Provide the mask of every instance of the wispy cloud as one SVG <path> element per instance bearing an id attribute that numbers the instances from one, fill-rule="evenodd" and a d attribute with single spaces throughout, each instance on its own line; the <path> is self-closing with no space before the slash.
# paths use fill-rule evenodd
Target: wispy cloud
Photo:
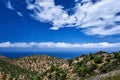
<path id="1" fill-rule="evenodd" d="M 12 5 L 10 1 L 9 0 L 6 4 L 6 6 L 7 8 L 12 10 L 16 12 L 18 15 L 22 17 L 23 16 L 21 12 L 17 11 Z"/>
<path id="2" fill-rule="evenodd" d="M 93 49 L 97 48 L 95 49 L 100 48 L 120 48 L 120 43 L 110 43 L 106 42 L 94 43 L 86 43 L 82 44 L 76 43 L 76 44 L 61 42 L 55 42 L 57 43 L 53 42 L 28 42 L 30 43 L 22 42 L 13 43 L 9 42 L 2 42 L 4 43 L 0 43 L 0 48 L 11 48 L 12 47 L 17 48 L 15 47 L 20 48 L 28 48 L 32 47 L 41 48 L 61 48 L 65 49 L 78 48 L 90 49 L 95 48 Z"/>
<path id="3" fill-rule="evenodd" d="M 6 4 L 6 7 L 12 10 L 15 10 L 12 6 L 10 1 L 9 0 Z"/>
<path id="4" fill-rule="evenodd" d="M 33 3 L 29 2 L 32 0 L 27 0 L 27 7 L 28 9 L 33 11 L 35 13 L 31 15 L 35 17 L 34 18 L 42 22 L 52 22 L 53 27 L 49 28 L 53 30 L 58 30 L 60 28 L 69 27 L 73 27 L 83 29 L 82 33 L 83 32 L 88 35 L 97 35 L 104 36 L 120 34 L 120 25 L 119 25 L 115 23 L 120 21 L 120 15 L 115 15 L 120 12 L 120 7 L 119 9 L 120 1 L 118 0 L 96 0 L 96 3 L 93 3 L 92 0 L 86 0 L 78 1 L 80 0 L 75 0 L 76 4 L 76 6 L 72 9 L 70 10 L 74 11 L 74 14 L 70 15 L 68 14 L 67 10 L 62 9 L 64 8 L 64 7 L 60 5 L 55 5 L 55 4 L 54 0 L 35 0 L 35 2 Z"/>
<path id="5" fill-rule="evenodd" d="M 17 14 L 22 17 L 24 15 L 20 12 L 16 11 Z"/>
<path id="6" fill-rule="evenodd" d="M 54 0 L 35 0 L 33 3 L 33 0 L 26 0 L 27 5 L 27 9 L 33 11 L 33 13 L 31 15 L 34 19 L 39 20 L 41 22 L 53 23 L 50 29 L 55 30 L 57 30 L 61 28 L 70 27 L 74 27 L 81 30 L 81 32 L 83 32 L 87 35 L 96 35 L 103 36 L 116 35 L 120 35 L 120 10 L 119 5 L 120 7 L 120 1 L 118 0 L 75 0 L 75 5 L 72 9 L 68 9 L 70 10 L 74 13 L 70 15 L 67 8 L 65 11 L 65 8 L 63 6 L 59 5 L 55 5 L 55 4 Z M 7 4 L 7 7 L 10 9 L 15 11 L 15 8 L 13 8 L 10 2 L 10 0 Z M 16 13 L 20 16 L 22 16 L 23 15 L 19 12 Z"/>

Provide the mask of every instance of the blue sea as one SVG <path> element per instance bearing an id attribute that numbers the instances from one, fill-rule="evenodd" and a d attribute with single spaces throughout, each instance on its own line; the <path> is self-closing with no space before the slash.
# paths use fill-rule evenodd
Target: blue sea
<path id="1" fill-rule="evenodd" d="M 11 52 L 11 51 L 9 52 L 8 51 L 2 51 L 2 52 L 0 52 L 0 55 L 8 57 L 8 58 L 19 58 L 20 57 L 30 56 L 30 55 L 48 55 L 48 56 L 54 56 L 54 57 L 58 57 L 58 58 L 64 58 L 64 59 L 73 58 L 77 57 L 83 54 L 95 53 L 99 51 L 79 51 L 79 52 L 75 52 L 75 51 L 64 51 L 62 52 L 62 51 L 55 51 L 55 52 L 54 51 L 53 52 L 50 51 L 50 52 L 39 52 L 39 51 L 38 52 L 35 52 L 33 51 L 33 52 L 31 51 L 29 52 L 27 51 L 27 52 Z M 106 52 L 113 52 L 113 51 L 110 51 L 110 50 Z M 115 51 L 114 52 L 115 52 Z"/>
<path id="2" fill-rule="evenodd" d="M 90 52 L 0 52 L 0 55 L 5 56 L 9 58 L 16 58 L 28 56 L 33 55 L 43 55 L 54 56 L 55 57 L 67 59 L 68 58 L 74 58 L 81 55 L 82 54 L 87 54 Z"/>

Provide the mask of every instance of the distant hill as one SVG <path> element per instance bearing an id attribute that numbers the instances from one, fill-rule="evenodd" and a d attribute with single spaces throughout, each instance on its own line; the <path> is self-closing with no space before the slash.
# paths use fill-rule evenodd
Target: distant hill
<path id="1" fill-rule="evenodd" d="M 120 51 L 111 53 L 103 52 L 105 51 L 101 51 L 93 54 L 88 54 L 84 55 L 84 54 L 75 58 L 69 59 L 64 59 L 50 56 L 44 55 L 34 55 L 18 58 L 12 58 L 12 59 L 4 57 L 5 56 L 0 56 L 0 80 L 120 80 Z"/>

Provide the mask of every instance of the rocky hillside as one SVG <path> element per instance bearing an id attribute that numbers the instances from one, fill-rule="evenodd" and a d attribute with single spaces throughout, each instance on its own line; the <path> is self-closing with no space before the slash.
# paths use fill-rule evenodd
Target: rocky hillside
<path id="1" fill-rule="evenodd" d="M 35 77 L 37 79 L 38 78 L 38 80 L 40 79 L 38 76 L 38 73 L 36 72 L 29 71 L 25 69 L 18 66 L 12 64 L 8 62 L 6 61 L 8 60 L 4 60 L 0 59 L 0 80 L 29 80 L 27 79 L 33 80 Z M 5 59 L 5 58 L 4 57 L 4 59 Z"/>
<path id="2" fill-rule="evenodd" d="M 13 64 L 17 65 L 21 67 L 31 71 L 35 71 L 41 73 L 45 72 L 46 70 L 51 69 L 49 68 L 53 65 L 54 66 L 58 66 L 62 68 L 63 66 L 63 65 L 67 64 L 67 61 L 66 60 L 54 57 L 43 55 L 32 55 L 34 56 L 29 56 L 21 58 L 13 59 L 12 60 Z"/>
<path id="3" fill-rule="evenodd" d="M 118 52 L 109 53 L 102 51 L 99 52 L 91 54 L 84 55 L 84 54 L 78 57 L 71 59 L 63 59 L 50 56 L 44 55 L 34 55 L 20 58 L 10 59 L 3 56 L 0 56 L 0 80 L 120 80 L 120 51 Z"/>

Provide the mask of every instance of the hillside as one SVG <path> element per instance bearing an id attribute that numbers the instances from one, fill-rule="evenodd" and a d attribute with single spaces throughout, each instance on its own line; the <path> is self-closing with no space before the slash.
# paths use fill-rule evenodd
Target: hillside
<path id="1" fill-rule="evenodd" d="M 0 80 L 25 80 L 30 79 L 31 80 L 35 78 L 40 78 L 35 76 L 38 76 L 37 72 L 35 72 L 29 71 L 18 66 L 16 66 L 6 61 L 0 59 Z"/>
<path id="2" fill-rule="evenodd" d="M 48 69 L 50 69 L 51 65 L 56 66 L 58 66 L 62 68 L 63 65 L 67 63 L 67 61 L 63 59 L 58 58 L 45 55 L 32 55 L 34 56 L 29 56 L 21 58 L 12 59 L 13 64 L 17 65 L 21 67 L 32 71 L 36 71 L 40 73 L 42 73 Z"/>
<path id="3" fill-rule="evenodd" d="M 71 59 L 67 59 L 58 58 L 50 56 L 44 55 L 35 55 L 18 58 L 10 59 L 3 56 L 0 56 L 0 80 L 37 80 L 120 80 L 120 51 L 118 52 L 109 53 L 102 51 L 98 52 L 97 53 L 84 55 L 84 54 L 78 57 Z"/>

